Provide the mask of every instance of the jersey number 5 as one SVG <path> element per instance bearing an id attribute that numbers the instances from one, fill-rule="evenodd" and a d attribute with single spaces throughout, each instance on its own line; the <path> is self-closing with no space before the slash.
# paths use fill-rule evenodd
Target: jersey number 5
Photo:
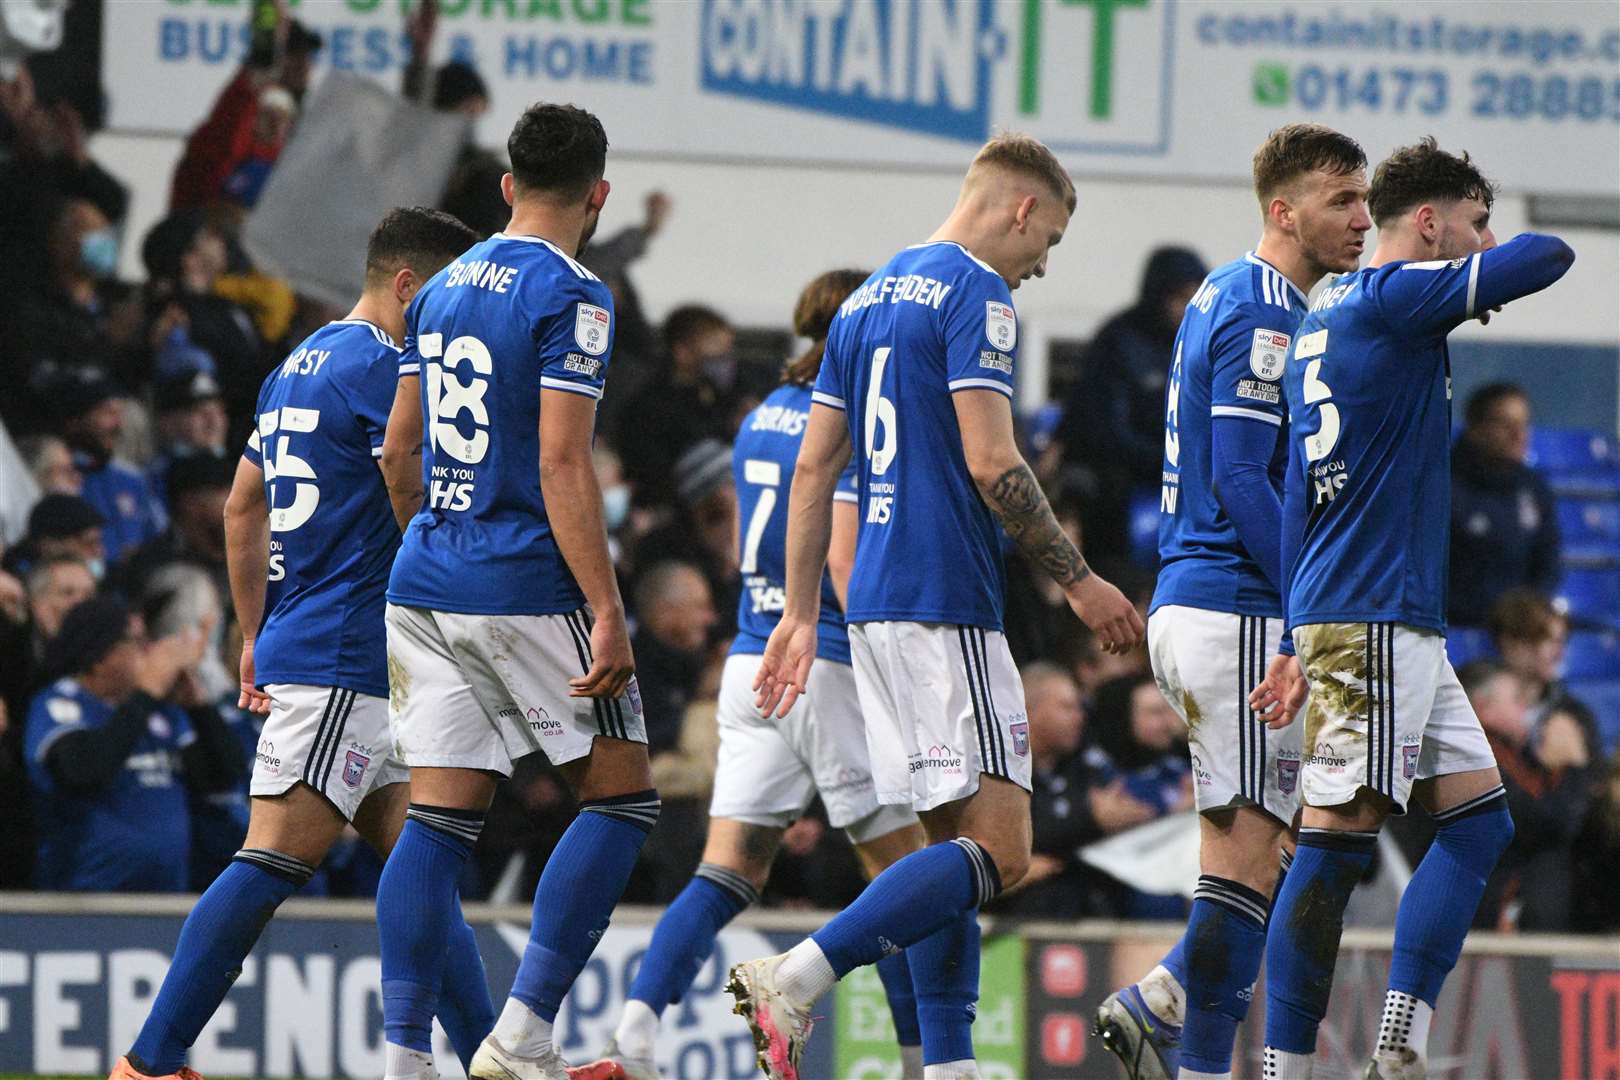
<path id="1" fill-rule="evenodd" d="M 269 519 L 272 532 L 290 532 L 307 523 L 317 508 L 320 496 L 316 473 L 308 461 L 293 454 L 289 449 L 290 433 L 313 432 L 318 425 L 320 415 L 317 409 L 284 406 L 278 410 L 259 415 L 258 422 L 265 481 L 269 489 Z M 277 505 L 278 481 L 292 481 L 293 498 L 289 505 Z"/>
<path id="2" fill-rule="evenodd" d="M 1341 420 L 1338 407 L 1330 399 L 1333 391 L 1321 378 L 1329 330 L 1323 329 L 1299 338 L 1294 358 L 1307 361 L 1303 379 L 1303 400 L 1305 404 L 1316 406 L 1319 417 L 1317 432 L 1304 438 L 1304 446 L 1307 462 L 1314 463 L 1328 457 L 1336 446 L 1341 434 Z"/>

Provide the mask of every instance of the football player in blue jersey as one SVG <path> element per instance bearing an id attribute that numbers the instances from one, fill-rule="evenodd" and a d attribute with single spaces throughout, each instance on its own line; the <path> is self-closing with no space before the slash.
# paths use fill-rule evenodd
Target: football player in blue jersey
<path id="1" fill-rule="evenodd" d="M 812 344 L 783 370 L 783 383 L 743 420 L 733 450 L 733 472 L 739 500 L 739 566 L 743 580 L 736 635 L 723 671 L 718 718 L 720 745 L 707 843 L 695 877 L 661 918 L 631 986 L 623 1015 L 604 1058 L 618 1062 L 629 1080 L 657 1080 L 654 1051 L 661 1011 L 683 997 L 713 949 L 716 935 L 735 915 L 759 899 L 785 827 L 801 816 L 819 793 L 832 826 L 846 830 L 869 876 L 923 845 L 923 832 L 910 806 L 883 805 L 876 798 L 843 614 L 857 531 L 854 469 L 847 469 L 834 496 L 827 573 L 822 582 L 818 658 L 810 677 L 811 690 L 784 718 L 763 714 L 755 707 L 752 684 L 768 639 L 784 606 L 788 499 L 830 323 L 844 299 L 869 277 L 866 271 L 842 270 L 825 273 L 806 286 L 794 308 L 794 332 Z M 914 995 L 905 953 L 897 953 L 878 963 L 900 1042 L 904 1077 L 921 1078 L 920 1013 L 928 1013 L 936 987 L 920 985 Z"/>
<path id="2" fill-rule="evenodd" d="M 1339 279 L 1316 300 L 1292 341 L 1283 380 L 1290 419 L 1280 562 L 1286 569 L 1285 620 L 1291 637 L 1277 657 L 1250 702 L 1287 724 L 1307 691 L 1301 778 L 1304 808 L 1295 860 L 1275 904 L 1266 951 L 1266 1078 L 1308 1080 L 1331 986 L 1345 904 L 1372 858 L 1381 823 L 1415 798 L 1436 819 L 1436 837 L 1404 890 L 1396 921 L 1389 985 L 1377 1045 L 1364 1076 L 1386 1080 L 1422 1080 L 1434 1005 L 1446 976 L 1455 964 L 1488 877 L 1514 831 L 1495 758 L 1444 650 L 1450 501 L 1451 384 L 1446 336 L 1461 323 L 1552 285 L 1571 267 L 1574 252 L 1556 237 L 1526 233 L 1498 247 L 1489 223 L 1495 189 L 1469 158 L 1442 151 L 1431 137 L 1394 153 L 1375 170 L 1368 201 L 1379 238 L 1368 267 Z"/>
<path id="3" fill-rule="evenodd" d="M 1158 687 L 1188 725 L 1200 827 L 1200 876 L 1185 936 L 1146 978 L 1108 997 L 1098 1010 L 1096 1030 L 1133 1080 L 1169 1080 L 1179 1074 L 1185 1080 L 1229 1077 L 1235 1031 L 1245 1015 L 1262 956 L 1266 919 L 1298 805 L 1299 729 L 1271 732 L 1246 703 L 1282 637 L 1279 541 L 1286 419 L 1280 384 L 1286 350 L 1307 307 L 1306 295 L 1325 274 L 1356 270 L 1371 220 L 1366 207 L 1366 156 L 1354 139 L 1317 124 L 1292 124 L 1272 132 L 1253 157 L 1254 190 L 1262 213 L 1262 235 L 1255 250 L 1209 273 L 1189 303 L 1175 345 L 1168 383 L 1159 551 L 1161 567 L 1148 621 L 1149 650 Z"/>
<path id="4" fill-rule="evenodd" d="M 728 988 L 753 1029 L 760 1063 L 770 1077 L 795 1077 L 814 1002 L 850 971 L 905 948 L 918 986 L 936 980 L 943 998 L 934 1031 L 924 1033 L 925 1077 L 977 1077 L 970 1036 L 979 976 L 977 907 L 1024 877 L 1030 858 L 1030 749 L 1021 683 L 1003 637 L 1002 531 L 1064 588 L 1070 605 L 1111 652 L 1133 648 L 1143 636 L 1140 616 L 1119 590 L 1094 575 L 1060 527 L 1014 440 L 1011 408 L 1018 330 L 1010 289 L 1045 272 L 1049 251 L 1062 238 L 1075 204 L 1074 184 L 1050 151 L 1031 137 L 1007 133 L 990 140 L 974 158 L 952 214 L 927 242 L 902 250 L 843 302 L 832 324 L 790 493 L 785 601 L 756 676 L 757 706 L 784 715 L 807 689 L 818 646 L 822 582 L 838 479 L 853 456 L 857 475 L 859 533 L 847 607 L 849 643 L 878 801 L 915 808 L 932 843 L 886 869 L 845 912 L 786 954 L 737 965 Z"/>
<path id="5" fill-rule="evenodd" d="M 182 929 L 172 964 L 136 1042 L 113 1074 L 113 1080 L 186 1074 L 185 1053 L 221 1003 L 268 919 L 308 879 L 348 824 L 386 857 L 400 833 L 405 814 L 405 770 L 393 757 L 388 715 L 384 591 L 400 536 L 377 463 L 395 387 L 406 306 L 423 282 L 478 239 L 465 225 L 438 210 L 413 208 L 392 210 L 376 227 L 367 246 L 364 292 L 348 316 L 317 330 L 266 377 L 257 402 L 256 425 L 239 463 L 225 515 L 231 593 L 243 635 L 240 705 L 266 715 L 251 783 L 251 819 L 243 848 L 199 900 Z M 467 1063 L 495 1018 L 472 930 L 458 915 L 448 926 L 440 964 L 446 990 L 439 1016 L 459 1055 Z"/>
<path id="6" fill-rule="evenodd" d="M 479 1080 L 559 1080 L 568 1074 L 551 1041 L 551 1027 L 561 1002 L 601 937 L 661 806 L 651 778 L 640 698 L 592 460 L 593 427 L 613 340 L 612 301 L 607 285 L 576 261 L 608 196 L 605 132 L 595 116 L 572 106 L 537 104 L 524 111 L 507 141 L 512 170 L 501 181 L 512 215 L 508 228 L 466 252 L 422 288 L 407 312 L 406 346 L 385 442 L 383 465 L 402 517 L 415 505 L 389 580 L 387 618 L 392 727 L 400 757 L 411 770 L 408 821 L 382 875 L 378 896 L 388 1077 L 426 1075 L 443 943 L 455 919 L 456 887 L 499 779 L 511 773 L 513 760 L 543 750 L 579 798 L 580 812 L 554 849 L 536 889 L 530 939 L 504 1009 L 470 1065 Z"/>

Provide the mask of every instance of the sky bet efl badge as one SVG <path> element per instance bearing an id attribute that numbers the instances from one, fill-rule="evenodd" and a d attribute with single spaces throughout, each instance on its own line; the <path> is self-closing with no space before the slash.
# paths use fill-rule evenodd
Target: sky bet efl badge
<path id="1" fill-rule="evenodd" d="M 1251 369 L 1257 378 L 1268 381 L 1278 380 L 1283 373 L 1286 354 L 1291 340 L 1289 335 L 1272 330 L 1255 329 L 1250 360 Z"/>
<path id="2" fill-rule="evenodd" d="M 576 315 L 576 342 L 583 351 L 592 356 L 601 356 L 607 350 L 610 315 L 604 308 L 584 303 L 578 303 Z"/>
<path id="3" fill-rule="evenodd" d="M 1015 311 L 1010 305 L 994 301 L 986 301 L 986 338 L 995 349 L 1004 353 L 1012 350 L 1016 342 L 1017 325 Z"/>

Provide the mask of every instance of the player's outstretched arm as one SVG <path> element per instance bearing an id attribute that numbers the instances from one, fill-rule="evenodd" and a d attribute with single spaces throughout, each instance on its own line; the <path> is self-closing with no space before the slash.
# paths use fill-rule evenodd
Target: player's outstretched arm
<path id="1" fill-rule="evenodd" d="M 1506 243 L 1451 262 L 1442 261 L 1406 262 L 1383 278 L 1377 297 L 1386 319 L 1395 327 L 1432 332 L 1447 332 L 1469 319 L 1480 318 L 1509 302 L 1543 290 L 1561 278 L 1574 263 L 1575 254 L 1566 242 L 1551 235 L 1524 233 Z"/>
<path id="2" fill-rule="evenodd" d="M 786 539 L 785 602 L 783 615 L 769 638 L 754 685 L 757 707 L 764 713 L 785 716 L 805 690 L 807 677 L 815 657 L 822 574 L 827 562 L 832 532 L 834 491 L 852 452 L 844 412 L 818 402 L 813 403 L 791 483 Z"/>
<path id="3" fill-rule="evenodd" d="M 399 378 L 393 403 L 388 417 L 379 464 L 397 523 L 402 532 L 420 508 L 424 496 L 421 458 L 422 452 L 423 426 L 418 375 L 406 375 Z"/>
<path id="4" fill-rule="evenodd" d="M 1117 588 L 1092 573 L 1074 544 L 1061 529 L 1039 484 L 1015 445 L 1010 399 L 998 391 L 971 389 L 954 392 L 953 396 L 966 462 L 982 498 L 1026 557 L 1041 568 L 1063 588 L 1072 609 L 1097 636 L 1102 647 L 1113 654 L 1126 651 L 1141 643 L 1144 630 L 1139 612 Z"/>
<path id="5" fill-rule="evenodd" d="M 580 393 L 542 388 L 540 395 L 540 486 L 552 532 L 561 553 L 590 606 L 595 621 L 591 631 L 591 667 L 585 675 L 570 681 L 570 695 L 577 697 L 616 697 L 623 693 L 635 670 L 624 610 L 608 545 L 602 510 L 602 498 L 591 457 L 597 399 Z"/>
<path id="6" fill-rule="evenodd" d="M 268 571 L 270 531 L 262 468 L 243 457 L 239 462 L 224 512 L 227 569 L 232 601 L 243 639 L 238 707 L 263 715 L 269 715 L 269 698 L 256 689 L 252 646 L 263 619 Z"/>

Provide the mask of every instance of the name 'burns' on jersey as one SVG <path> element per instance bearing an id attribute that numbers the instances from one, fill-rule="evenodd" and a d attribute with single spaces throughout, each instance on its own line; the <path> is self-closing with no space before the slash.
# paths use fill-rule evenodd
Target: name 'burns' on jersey
<path id="1" fill-rule="evenodd" d="M 860 524 L 847 613 L 848 622 L 893 621 L 957 624 L 1001 630 L 1005 590 L 1001 528 L 982 498 L 967 467 L 952 394 L 977 389 L 1013 396 L 1018 323 L 1008 287 L 996 272 L 954 242 L 934 242 L 907 248 L 888 261 L 843 303 L 831 326 L 813 401 L 846 411 L 856 468 Z"/>
<path id="2" fill-rule="evenodd" d="M 608 288 L 592 273 L 545 239 L 497 234 L 470 249 L 427 282 L 407 310 L 407 339 L 398 374 L 419 376 L 424 431 L 423 458 L 424 502 L 407 529 L 387 592 L 390 602 L 433 610 L 478 614 L 557 614 L 578 610 L 585 600 L 552 535 L 538 479 L 540 391 L 551 390 L 601 398 L 613 337 L 612 302 Z"/>
<path id="3" fill-rule="evenodd" d="M 1280 385 L 1286 352 L 1307 307 L 1307 297 L 1275 268 L 1251 253 L 1213 270 L 1190 300 L 1177 335 L 1166 393 L 1166 424 L 1159 535 L 1161 567 L 1151 608 L 1174 605 L 1260 617 L 1279 617 L 1282 612 L 1279 590 L 1248 551 L 1217 496 L 1213 462 L 1213 428 L 1216 418 L 1241 418 L 1286 429 L 1286 409 Z M 1273 485 L 1281 493 L 1286 463 L 1286 441 L 1280 436 L 1269 467 Z"/>

